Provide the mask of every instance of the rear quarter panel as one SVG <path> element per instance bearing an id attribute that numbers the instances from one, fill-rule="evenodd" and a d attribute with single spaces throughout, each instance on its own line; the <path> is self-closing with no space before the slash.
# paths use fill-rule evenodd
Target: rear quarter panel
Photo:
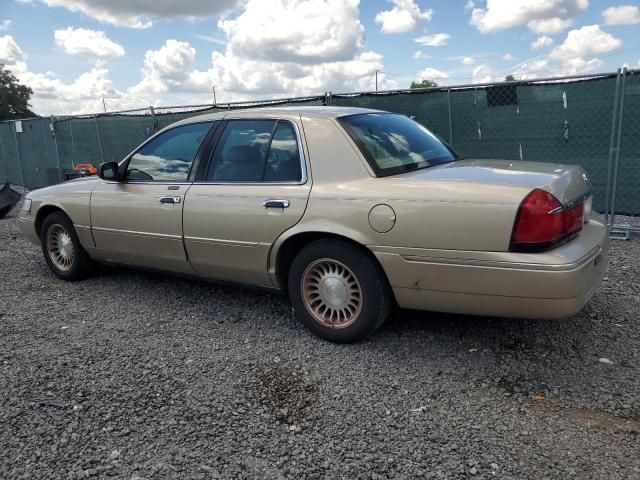
<path id="1" fill-rule="evenodd" d="M 359 151 L 334 120 L 310 117 L 302 117 L 314 182 L 307 210 L 301 222 L 287 233 L 286 237 L 304 231 L 321 231 L 346 236 L 364 245 L 455 250 L 503 251 L 507 249 L 518 205 L 529 189 L 516 186 L 499 186 L 459 181 L 426 180 L 412 181 L 394 176 L 379 178 L 373 176 Z M 377 233 L 369 224 L 369 212 L 378 204 L 387 204 L 395 211 L 396 223 L 388 233 Z"/>

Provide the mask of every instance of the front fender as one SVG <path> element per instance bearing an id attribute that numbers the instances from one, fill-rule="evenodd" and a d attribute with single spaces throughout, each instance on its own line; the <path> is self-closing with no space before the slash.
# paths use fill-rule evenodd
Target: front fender
<path id="1" fill-rule="evenodd" d="M 20 218 L 21 229 L 30 240 L 33 235 L 38 236 L 40 226 L 48 214 L 57 210 L 64 212 L 71 220 L 74 226 L 80 242 L 83 247 L 93 247 L 94 243 L 91 231 L 91 225 L 90 208 L 91 194 L 99 179 L 91 179 L 83 181 L 73 181 L 33 191 L 26 197 L 32 200 L 31 211 Z"/>

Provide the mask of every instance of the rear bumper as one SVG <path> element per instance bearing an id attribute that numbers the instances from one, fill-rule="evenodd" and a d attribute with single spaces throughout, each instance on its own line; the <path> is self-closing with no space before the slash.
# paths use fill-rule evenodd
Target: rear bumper
<path id="1" fill-rule="evenodd" d="M 395 249 L 387 247 L 372 248 L 386 273 L 399 306 L 406 308 L 476 315 L 545 319 L 569 317 L 579 312 L 597 289 L 606 270 L 608 255 L 608 230 L 599 219 L 594 219 L 587 224 L 580 235 L 569 243 L 549 252 L 539 253 L 437 251 L 418 249 Z"/>

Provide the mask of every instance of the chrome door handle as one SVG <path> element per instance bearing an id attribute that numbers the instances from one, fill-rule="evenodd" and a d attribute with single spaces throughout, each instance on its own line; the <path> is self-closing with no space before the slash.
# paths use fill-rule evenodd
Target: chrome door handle
<path id="1" fill-rule="evenodd" d="M 179 204 L 181 201 L 181 197 L 179 196 L 163 196 L 158 200 L 163 204 Z"/>
<path id="2" fill-rule="evenodd" d="M 288 208 L 290 204 L 289 200 L 283 199 L 268 199 L 263 202 L 263 206 L 266 208 Z"/>

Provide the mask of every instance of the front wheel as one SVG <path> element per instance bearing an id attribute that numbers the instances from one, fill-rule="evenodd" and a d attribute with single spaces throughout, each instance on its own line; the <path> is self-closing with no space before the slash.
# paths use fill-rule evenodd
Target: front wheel
<path id="1" fill-rule="evenodd" d="M 289 294 L 297 316 L 305 326 L 317 335 L 330 341 L 338 343 L 350 343 L 358 341 L 373 333 L 387 319 L 391 306 L 391 293 L 384 274 L 371 256 L 347 242 L 332 239 L 314 241 L 303 248 L 294 260 L 290 270 L 288 284 Z"/>
<path id="2" fill-rule="evenodd" d="M 92 262 L 88 255 L 81 245 L 71 221 L 63 212 L 54 212 L 45 218 L 41 230 L 41 243 L 44 256 L 49 267 L 56 276 L 62 279 L 71 281 L 83 279 L 90 275 L 92 268 Z"/>

